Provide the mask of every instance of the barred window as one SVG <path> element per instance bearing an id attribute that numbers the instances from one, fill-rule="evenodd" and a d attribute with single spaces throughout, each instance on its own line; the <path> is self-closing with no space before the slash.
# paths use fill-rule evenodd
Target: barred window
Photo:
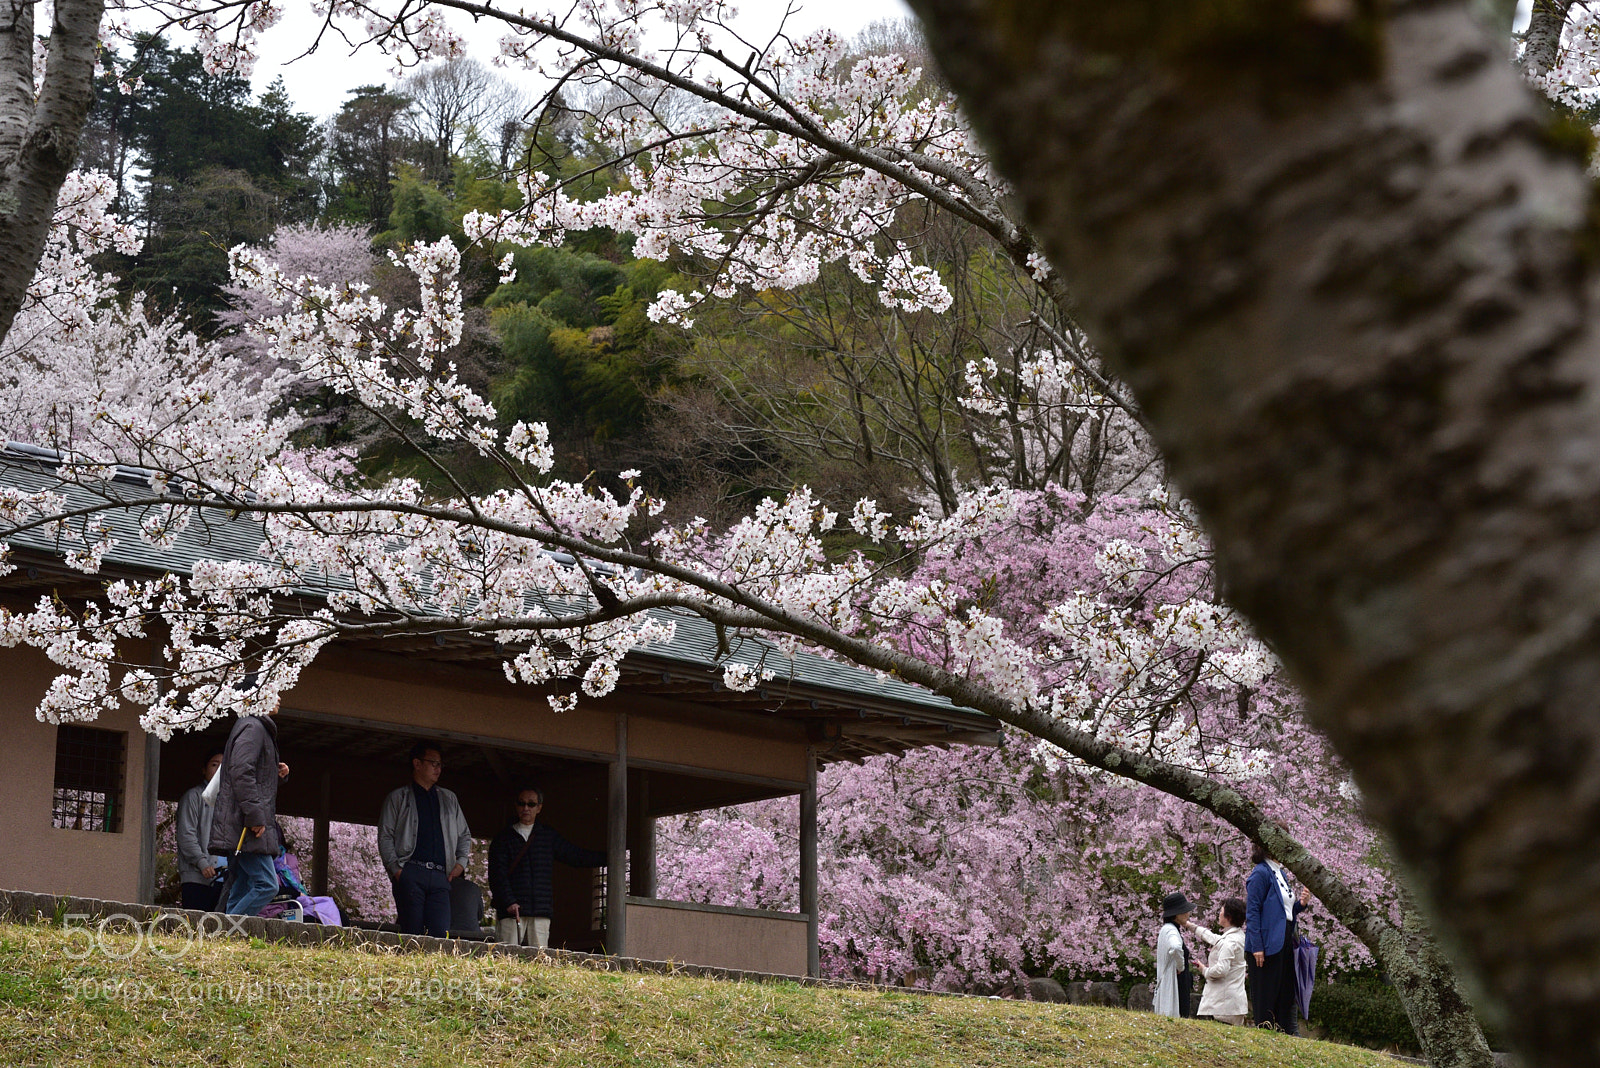
<path id="1" fill-rule="evenodd" d="M 603 866 L 592 870 L 591 925 L 591 931 L 600 931 L 606 927 L 608 896 L 608 867 Z M 625 854 L 624 871 L 625 886 L 631 859 L 630 854 Z"/>
<path id="2" fill-rule="evenodd" d="M 118 833 L 122 826 L 123 789 L 127 733 L 73 725 L 61 725 L 57 731 L 52 818 L 53 827 Z"/>

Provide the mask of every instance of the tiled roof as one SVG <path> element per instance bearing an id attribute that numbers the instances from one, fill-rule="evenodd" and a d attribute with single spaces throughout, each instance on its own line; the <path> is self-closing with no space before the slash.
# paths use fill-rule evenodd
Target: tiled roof
<path id="1" fill-rule="evenodd" d="M 829 692 L 840 704 L 860 704 L 881 711 L 900 711 L 919 719 L 945 720 L 967 730 L 997 730 L 997 721 L 914 685 L 802 650 L 791 658 L 761 637 L 744 634 L 730 644 L 729 655 L 719 659 L 716 628 L 699 616 L 681 609 L 654 613 L 677 624 L 673 642 L 650 646 L 629 657 L 624 666 L 637 660 L 707 674 L 720 671 L 727 661 L 762 667 L 775 673 L 767 687 L 795 686 Z M 104 573 L 187 574 L 202 560 L 256 560 L 265 534 L 259 518 L 200 509 L 169 550 L 148 546 L 137 533 L 148 508 L 112 509 L 98 513 L 112 523 L 117 543 L 104 559 Z M 44 451 L 9 443 L 0 453 L 0 483 L 28 491 L 51 490 L 65 493 L 72 507 L 106 500 L 148 497 L 149 487 L 136 471 L 122 469 L 117 478 L 97 491 L 60 483 L 52 474 Z M 7 537 L 14 550 L 60 557 L 60 546 L 40 528 Z"/>

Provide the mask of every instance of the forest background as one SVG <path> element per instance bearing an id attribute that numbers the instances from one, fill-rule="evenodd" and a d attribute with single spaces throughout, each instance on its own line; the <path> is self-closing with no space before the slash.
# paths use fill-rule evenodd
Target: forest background
<path id="1" fill-rule="evenodd" d="M 1116 391 L 1071 393 L 1094 356 L 1010 262 L 968 226 L 931 208 L 901 213 L 900 234 L 937 267 L 955 305 L 943 315 L 890 305 L 841 264 L 808 286 L 700 306 L 692 335 L 646 314 L 664 290 L 693 288 L 696 263 L 635 258 L 631 238 L 597 227 L 556 246 L 514 249 L 515 281 L 462 233 L 465 214 L 517 207 L 517 169 L 564 175 L 579 199 L 625 189 L 627 173 L 606 163 L 625 155 L 583 117 L 607 110 L 606 101 L 574 100 L 527 122 L 528 102 L 514 87 L 471 59 L 428 67 L 393 85 L 361 87 L 326 121 L 296 111 L 280 83 L 255 96 L 244 79 L 207 74 L 199 54 L 149 37 L 107 61 L 79 164 L 115 179 L 114 210 L 140 227 L 142 250 L 105 263 L 135 293 L 248 353 L 239 325 L 272 309 L 229 283 L 227 250 L 240 243 L 267 248 L 287 273 L 369 284 L 391 305 L 417 301 L 414 278 L 385 259 L 388 252 L 448 237 L 462 252 L 468 328 L 454 356 L 464 381 L 493 400 L 502 419 L 548 422 L 564 478 L 621 486 L 629 469 L 659 489 L 678 521 L 701 515 L 714 527 L 802 484 L 836 507 L 867 496 L 891 510 L 955 508 L 959 487 L 999 479 L 1035 495 L 1014 526 L 963 559 L 923 562 L 973 599 L 1020 617 L 1091 587 L 1137 601 L 1164 591 L 1132 588 L 1107 546 L 1154 555 L 1164 527 L 1161 470 L 1132 410 Z M 1208 905 L 1242 891 L 1247 845 L 1232 828 L 1164 795 L 1094 775 L 1020 734 L 997 749 L 935 750 L 832 769 L 822 777 L 823 964 L 828 974 L 965 989 L 997 989 L 1030 975 L 1127 981 L 1148 976 L 1157 902 L 1176 887 Z M 1183 691 L 1197 726 L 1219 709 L 1264 722 L 1275 743 L 1249 772 L 1351 881 L 1400 916 L 1385 857 L 1341 768 L 1298 718 L 1296 697 L 1280 679 L 1257 679 L 1229 690 Z M 772 802 L 661 823 L 662 895 L 716 903 L 794 909 L 798 816 L 793 802 Z M 307 443 L 347 448 L 371 477 L 431 474 L 377 423 L 330 395 L 285 397 L 306 417 Z M 390 908 L 367 828 L 340 828 L 332 883 L 347 912 L 379 920 Z M 908 26 L 885 23 L 860 35 L 846 59 L 923 52 Z M 1371 964 L 1360 944 L 1334 926 L 1310 921 L 1330 970 L 1359 973 Z M 1073 349 L 1078 369 L 1066 376 L 1033 356 Z M 1201 566 L 1179 592 L 1175 604 L 1208 584 Z M 473 457 L 458 452 L 453 469 L 473 471 Z M 862 547 L 847 531 L 837 547 Z"/>

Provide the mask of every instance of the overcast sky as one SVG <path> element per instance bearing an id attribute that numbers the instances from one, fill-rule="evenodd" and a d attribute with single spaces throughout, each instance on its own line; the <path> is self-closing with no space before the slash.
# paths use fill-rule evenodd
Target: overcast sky
<path id="1" fill-rule="evenodd" d="M 351 56 L 348 45 L 330 36 L 315 54 L 294 61 L 316 30 L 307 4 L 289 3 L 283 21 L 265 36 L 253 80 L 258 91 L 282 74 L 297 108 L 323 118 L 336 112 L 350 89 L 367 84 L 390 84 L 393 80 L 391 59 L 368 47 Z M 907 18 L 911 13 L 901 0 L 802 0 L 804 7 L 791 21 L 791 33 L 807 33 L 826 25 L 848 38 L 875 20 Z M 740 25 L 748 35 L 773 26 L 784 9 L 782 0 L 747 0 L 741 7 Z M 503 26 L 482 24 L 474 28 L 468 19 L 458 24 L 469 39 L 469 54 L 487 62 L 494 54 Z"/>

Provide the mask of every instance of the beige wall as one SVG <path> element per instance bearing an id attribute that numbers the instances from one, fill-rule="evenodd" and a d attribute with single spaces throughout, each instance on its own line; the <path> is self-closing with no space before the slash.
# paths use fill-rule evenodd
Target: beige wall
<path id="1" fill-rule="evenodd" d="M 329 653 L 304 672 L 298 685 L 283 700 L 288 708 L 381 721 L 424 733 L 430 730 L 473 734 L 531 742 L 602 754 L 614 752 L 615 730 L 611 715 L 581 709 L 560 715 L 551 710 L 540 691 L 496 680 L 490 675 L 444 666 L 408 665 L 401 661 Z"/>
<path id="2" fill-rule="evenodd" d="M 302 675 L 299 685 L 285 697 L 285 705 L 292 709 L 382 721 L 418 731 L 451 731 L 608 755 L 615 752 L 615 711 L 628 711 L 634 700 L 622 692 L 598 701 L 585 699 L 572 712 L 554 713 L 540 689 L 505 682 L 492 673 L 329 652 Z M 664 718 L 663 702 L 651 701 L 649 717 L 633 714 L 629 719 L 629 759 L 672 763 L 694 768 L 802 782 L 805 776 L 806 742 L 798 725 L 789 729 L 785 738 L 767 729 L 762 736 L 744 735 L 732 730 L 705 728 Z M 693 707 L 681 702 L 681 715 L 693 716 Z"/>
<path id="3" fill-rule="evenodd" d="M 5 846 L 0 851 L 0 887 L 132 902 L 138 900 L 143 812 L 145 738 L 132 711 L 104 716 L 87 726 L 127 732 L 127 752 L 121 832 L 116 833 L 59 829 L 51 827 L 51 808 L 54 780 L 56 726 L 39 722 L 33 712 L 58 670 L 43 655 L 30 649 L 0 650 L 0 674 L 6 684 L 0 698 L 0 733 L 7 762 L 7 780 L 0 792 L 0 827 L 5 827 Z"/>
<path id="4" fill-rule="evenodd" d="M 627 920 L 627 956 L 650 960 L 670 960 L 715 967 L 801 976 L 806 972 L 806 921 L 798 917 L 777 913 L 765 915 L 673 907 L 668 903 L 629 897 Z"/>
<path id="5" fill-rule="evenodd" d="M 694 726 L 684 722 L 634 715 L 629 717 L 628 742 L 630 760 L 652 760 L 798 782 L 805 781 L 806 744 L 802 733 L 797 729 L 795 738 L 756 737 Z M 620 706 L 627 706 L 627 695 L 619 695 L 616 700 Z"/>

